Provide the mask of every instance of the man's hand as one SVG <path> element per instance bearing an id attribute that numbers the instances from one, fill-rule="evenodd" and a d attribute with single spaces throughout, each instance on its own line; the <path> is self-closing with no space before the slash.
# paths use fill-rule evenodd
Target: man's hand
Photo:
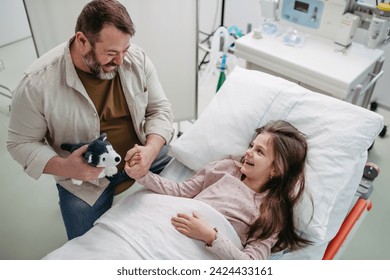
<path id="1" fill-rule="evenodd" d="M 147 136 L 147 140 L 145 146 L 140 146 L 136 144 L 133 148 L 128 151 L 124 159 L 126 162 L 125 167 L 125 171 L 130 177 L 134 179 L 138 179 L 146 175 L 150 168 L 152 164 L 158 155 L 162 147 L 165 143 L 165 139 L 156 134 L 151 134 Z"/>
<path id="2" fill-rule="evenodd" d="M 125 157 L 126 164 L 125 165 L 125 171 L 131 178 L 138 179 L 146 175 L 156 156 L 155 152 L 151 147 L 145 146 L 140 146 L 136 144 L 133 148 L 128 151 Z"/>
<path id="3" fill-rule="evenodd" d="M 75 179 L 83 181 L 91 181 L 97 179 L 99 175 L 103 169 L 102 167 L 95 167 L 91 166 L 85 162 L 82 155 L 87 149 L 88 145 L 84 145 L 70 154 L 68 157 L 64 158 L 57 156 L 54 157 L 49 160 L 44 170 L 44 173 L 62 177 Z"/>

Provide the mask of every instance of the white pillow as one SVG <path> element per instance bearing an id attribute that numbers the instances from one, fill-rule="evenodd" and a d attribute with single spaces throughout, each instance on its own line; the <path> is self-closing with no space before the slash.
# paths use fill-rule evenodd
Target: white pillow
<path id="1" fill-rule="evenodd" d="M 209 162 L 229 156 L 241 156 L 255 135 L 255 129 L 272 120 L 287 120 L 307 136 L 309 147 L 306 169 L 306 182 L 307 194 L 298 208 L 297 214 L 300 229 L 306 237 L 314 240 L 331 240 L 337 232 L 348 211 L 361 178 L 367 155 L 367 151 L 383 127 L 383 117 L 371 111 L 332 97 L 313 92 L 287 80 L 257 71 L 235 67 L 219 91 L 195 123 L 185 131 L 183 135 L 171 144 L 171 154 L 179 161 L 191 169 L 197 170 Z M 313 217 L 310 221 L 312 210 L 309 194 L 312 198 L 315 210 Z"/>

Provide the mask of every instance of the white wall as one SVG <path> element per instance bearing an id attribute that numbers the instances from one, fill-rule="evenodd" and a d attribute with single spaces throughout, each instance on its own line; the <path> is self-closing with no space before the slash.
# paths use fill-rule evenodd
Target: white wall
<path id="1" fill-rule="evenodd" d="M 12 91 L 15 89 L 20 80 L 22 76 L 23 71 L 36 59 L 36 54 L 32 38 L 28 37 L 11 44 L 8 44 L 0 48 L 0 58 L 2 65 L 2 71 L 0 71 L 0 84 L 8 88 Z"/>
<path id="2" fill-rule="evenodd" d="M 40 56 L 57 45 L 64 42 L 73 35 L 77 17 L 83 7 L 90 0 L 70 0 L 62 1 L 54 0 L 56 1 L 46 0 L 24 0 L 31 25 L 33 35 L 39 55 Z"/>
<path id="3" fill-rule="evenodd" d="M 0 48 L 4 45 L 12 43 L 21 39 L 27 37 L 31 36 L 29 27 L 27 19 L 24 12 L 24 8 L 22 0 L 1 0 L 0 7 Z"/>
<path id="4" fill-rule="evenodd" d="M 14 90 L 20 79 L 25 68 L 37 58 L 27 18 L 22 0 L 1 0 L 0 9 L 0 85 L 8 88 L 12 91 Z M 0 91 L 8 95 L 10 93 L 1 88 Z"/>

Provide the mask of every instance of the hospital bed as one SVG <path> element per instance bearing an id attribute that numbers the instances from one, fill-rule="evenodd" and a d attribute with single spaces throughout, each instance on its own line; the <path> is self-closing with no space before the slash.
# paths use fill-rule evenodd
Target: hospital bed
<path id="1" fill-rule="evenodd" d="M 230 74 L 221 88 L 198 119 L 176 140 L 171 145 L 171 153 L 174 158 L 163 171 L 162 176 L 179 181 L 189 178 L 194 172 L 210 161 L 232 156 L 241 156 L 255 135 L 255 129 L 272 120 L 281 119 L 289 121 L 307 136 L 309 147 L 306 169 L 306 192 L 296 211 L 298 229 L 301 235 L 311 240 L 313 244 L 303 249 L 291 252 L 287 250 L 273 254 L 270 259 L 334 259 L 347 240 L 348 233 L 370 207 L 369 191 L 359 191 L 360 186 L 369 187 L 378 168 L 367 167 L 367 156 L 369 148 L 383 127 L 383 117 L 366 109 L 338 99 L 311 91 L 285 79 L 261 72 L 236 67 Z M 223 216 L 211 207 L 197 200 L 159 195 L 141 188 L 118 202 L 96 222 L 94 227 L 84 235 L 69 241 L 61 247 L 48 254 L 44 259 L 211 259 L 215 258 L 204 248 L 204 243 L 187 237 L 177 232 L 170 223 L 170 219 L 178 212 L 189 212 L 196 211 L 210 223 L 239 246 L 240 242 L 231 226 Z M 364 171 L 367 176 L 366 181 L 362 181 Z M 357 204 L 359 209 L 355 210 Z"/>

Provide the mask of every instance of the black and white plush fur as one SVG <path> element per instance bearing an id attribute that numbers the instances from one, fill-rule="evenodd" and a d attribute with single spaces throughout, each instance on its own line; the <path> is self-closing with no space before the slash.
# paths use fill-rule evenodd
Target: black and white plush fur
<path id="1" fill-rule="evenodd" d="M 102 178 L 106 176 L 111 176 L 115 175 L 118 171 L 116 166 L 120 163 L 121 157 L 113 148 L 111 144 L 106 140 L 107 136 L 104 132 L 99 138 L 89 143 L 69 144 L 65 143 L 61 145 L 61 149 L 72 152 L 81 147 L 88 144 L 88 147 L 86 151 L 83 155 L 86 162 L 92 166 L 99 167 L 104 167 L 103 171 L 99 174 L 98 178 Z M 77 185 L 81 185 L 82 181 L 74 179 L 72 179 L 72 183 Z"/>

